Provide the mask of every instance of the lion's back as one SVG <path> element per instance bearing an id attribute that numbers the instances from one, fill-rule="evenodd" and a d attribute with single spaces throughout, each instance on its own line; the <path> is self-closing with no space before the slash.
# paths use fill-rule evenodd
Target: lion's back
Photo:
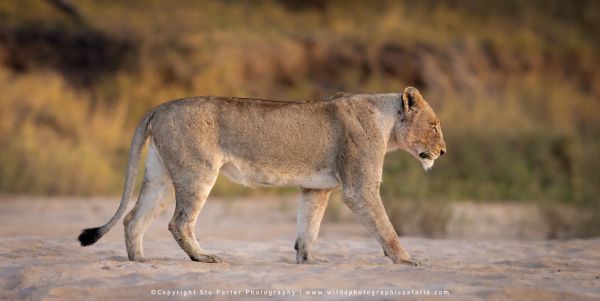
<path id="1" fill-rule="evenodd" d="M 286 104 L 246 101 L 233 98 L 205 97 L 194 97 L 170 102 L 158 107 L 151 124 L 151 130 L 159 149 L 164 149 L 165 157 L 175 159 L 181 153 L 189 150 L 209 156 L 220 156 L 223 160 L 238 159 L 252 165 L 260 165 L 269 169 L 317 169 L 334 164 L 341 137 L 339 122 L 335 119 L 335 114 L 326 102 L 319 102 L 303 104 Z"/>

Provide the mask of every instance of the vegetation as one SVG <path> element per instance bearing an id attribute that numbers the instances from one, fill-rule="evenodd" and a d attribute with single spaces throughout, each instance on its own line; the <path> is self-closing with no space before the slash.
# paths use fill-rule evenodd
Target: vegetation
<path id="1" fill-rule="evenodd" d="M 419 87 L 441 118 L 449 153 L 427 174 L 414 159 L 401 152 L 388 155 L 382 188 L 385 199 L 474 200 L 559 202 L 600 209 L 600 123 L 599 4 L 595 1 L 417 1 L 271 1 L 258 3 L 251 1 L 72 1 L 78 9 L 78 17 L 63 13 L 42 0 L 2 1 L 0 5 L 0 189 L 3 193 L 51 194 L 120 194 L 130 137 L 137 120 L 152 106 L 171 99 L 195 95 L 225 95 L 285 99 L 318 98 L 336 91 L 365 92 L 401 91 L 407 84 Z M 213 192 L 219 195 L 234 195 L 266 192 L 239 187 L 221 179 Z"/>

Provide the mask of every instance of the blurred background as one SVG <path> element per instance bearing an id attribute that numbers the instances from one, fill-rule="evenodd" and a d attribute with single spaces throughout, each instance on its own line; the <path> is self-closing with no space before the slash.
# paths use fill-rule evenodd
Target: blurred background
<path id="1" fill-rule="evenodd" d="M 408 84 L 419 88 L 441 119 L 449 152 L 427 173 L 418 162 L 402 151 L 387 155 L 381 192 L 389 215 L 399 234 L 435 237 L 473 237 L 560 238 L 600 236 L 600 1 L 531 0 L 480 1 L 472 0 L 424 1 L 329 1 L 323 0 L 223 1 L 23 0 L 0 2 L 0 195 L 63 196 L 120 195 L 132 131 L 145 111 L 167 100 L 198 95 L 218 95 L 278 99 L 320 99 L 334 92 L 401 92 Z M 298 192 L 292 189 L 247 189 L 220 177 L 211 195 L 226 199 L 266 197 L 294 198 Z M 329 221 L 341 221 L 347 212 L 336 194 L 326 212 Z"/>

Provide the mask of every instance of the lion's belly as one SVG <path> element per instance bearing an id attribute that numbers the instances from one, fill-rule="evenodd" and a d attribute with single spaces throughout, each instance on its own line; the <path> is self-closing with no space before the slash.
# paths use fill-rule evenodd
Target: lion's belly
<path id="1" fill-rule="evenodd" d="M 338 175 L 330 170 L 325 169 L 309 172 L 295 172 L 288 169 L 268 168 L 253 168 L 245 164 L 231 162 L 222 166 L 221 171 L 227 177 L 234 182 L 247 186 L 263 186 L 270 187 L 293 186 L 314 189 L 331 189 L 339 186 L 340 181 Z"/>

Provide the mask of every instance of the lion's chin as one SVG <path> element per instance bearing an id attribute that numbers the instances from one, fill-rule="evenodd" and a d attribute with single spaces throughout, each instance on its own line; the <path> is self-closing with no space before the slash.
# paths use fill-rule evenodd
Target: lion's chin
<path id="1" fill-rule="evenodd" d="M 425 171 L 426 171 L 430 170 L 433 166 L 434 164 L 434 160 L 430 159 L 422 159 L 420 160 Z"/>

